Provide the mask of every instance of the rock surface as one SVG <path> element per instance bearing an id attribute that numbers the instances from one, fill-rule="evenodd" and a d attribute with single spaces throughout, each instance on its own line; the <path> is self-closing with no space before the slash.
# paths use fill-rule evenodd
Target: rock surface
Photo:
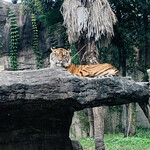
<path id="1" fill-rule="evenodd" d="M 20 71 L 14 72 L 8 71 L 0 72 L 0 134 L 0 150 L 22 150 L 20 149 L 29 150 L 73 150 L 79 147 L 82 149 L 82 147 L 72 142 L 69 137 L 69 131 L 74 111 L 80 110 L 88 107 L 92 107 L 106 105 L 119 105 L 134 102 L 144 103 L 148 102 L 149 92 L 148 85 L 143 83 L 138 83 L 134 82 L 131 78 L 124 78 L 120 77 L 108 78 L 96 79 L 98 78 L 81 78 L 74 76 L 69 73 L 64 69 L 60 68 L 54 69 L 45 69 L 29 71 Z"/>
<path id="2" fill-rule="evenodd" d="M 9 51 L 10 31 L 9 33 L 10 26 L 10 22 L 8 16 L 8 12 L 10 7 L 12 7 L 17 20 L 17 24 L 19 27 L 19 33 L 20 37 L 18 53 L 18 69 L 21 70 L 27 70 L 36 69 L 37 67 L 37 63 L 36 56 L 34 52 L 32 47 L 33 35 L 31 24 L 31 18 L 32 17 L 23 15 L 23 10 L 21 5 L 20 4 L 14 5 L 13 4 L 0 1 L 0 66 L 4 66 L 5 71 L 6 70 L 11 70 Z M 50 44 L 50 38 L 48 35 L 47 29 L 43 26 L 41 22 L 37 22 L 39 33 L 39 41 L 38 43 L 40 52 L 44 53 L 43 54 L 43 58 L 42 60 L 43 62 L 43 66 L 41 67 L 45 68 L 49 66 L 49 56 L 50 50 L 49 52 Z M 136 80 L 140 81 L 141 77 L 142 79 L 143 73 L 139 71 L 137 72 L 133 72 L 136 74 L 129 74 L 129 76 L 133 76 Z M 62 37 L 60 38 L 56 33 L 56 37 L 58 45 L 54 46 L 59 47 L 63 45 Z M 137 117 L 140 120 L 144 119 L 143 118 L 142 114 L 141 116 L 142 111 L 139 110 L 141 114 L 137 113 Z M 111 120 L 110 122 L 108 123 L 112 125 L 112 127 L 116 126 L 118 126 L 118 124 L 113 124 Z M 139 124 L 143 126 L 143 121 L 142 120 Z M 109 114 L 105 116 L 107 120 L 107 116 L 111 117 L 110 116 Z M 116 114 L 117 117 L 120 114 Z M 124 120 L 123 116 L 121 120 Z M 112 120 L 115 120 L 116 119 L 112 118 Z M 1 47 L 1 42 L 3 46 Z M 112 116 L 115 117 L 113 113 Z M 147 122 L 147 120 L 144 121 L 145 122 Z M 146 127 L 150 127 L 150 126 L 146 126 Z M 106 130 L 108 130 L 107 127 Z M 112 131 L 112 129 L 109 130 Z"/>
<path id="3" fill-rule="evenodd" d="M 149 83 L 150 81 L 150 69 L 147 70 L 147 71 L 149 78 Z"/>
<path id="4" fill-rule="evenodd" d="M 88 107 L 92 107 L 104 105 L 110 106 L 115 105 L 119 105 L 128 103 L 133 102 L 143 102 L 148 100 L 149 96 L 149 88 L 147 84 L 142 83 L 138 83 L 134 81 L 130 78 L 117 77 L 109 78 L 103 78 L 99 79 L 95 78 L 81 78 L 74 76 L 69 73 L 64 69 L 59 68 L 57 69 L 45 69 L 29 71 L 20 71 L 14 72 L 8 71 L 0 72 L 0 102 L 16 102 L 19 100 L 23 102 L 30 101 L 28 102 L 39 101 L 47 101 L 53 104 L 65 102 L 65 103 L 74 108 L 74 110 L 78 110 L 83 109 Z"/>
<path id="5" fill-rule="evenodd" d="M 31 16 L 27 16 L 23 14 L 23 6 L 19 4 L 17 4 L 13 5 L 12 3 L 2 2 L 0 0 L 0 44 L 2 44 L 2 48 L 0 48 L 0 65 L 3 65 L 5 68 L 5 70 L 11 70 L 10 60 L 9 56 L 10 50 L 10 20 L 8 16 L 10 7 L 11 7 L 16 18 L 18 27 L 19 29 L 19 38 L 18 57 L 18 64 L 19 64 L 18 68 L 19 70 L 32 69 L 36 69 L 37 60 L 36 59 L 36 55 L 34 54 L 33 45 L 33 32 L 32 27 Z M 37 21 L 38 33 L 39 38 L 38 39 L 38 44 L 39 50 L 43 55 L 43 60 L 45 60 L 43 64 L 43 67 L 47 67 L 49 63 L 48 59 L 50 51 L 49 52 L 50 44 L 50 40 L 47 29 L 43 26 L 41 22 Z"/>
<path id="6" fill-rule="evenodd" d="M 78 142 L 80 141 L 72 140 L 72 142 L 73 150 L 83 150 L 83 149 L 80 143 Z"/>

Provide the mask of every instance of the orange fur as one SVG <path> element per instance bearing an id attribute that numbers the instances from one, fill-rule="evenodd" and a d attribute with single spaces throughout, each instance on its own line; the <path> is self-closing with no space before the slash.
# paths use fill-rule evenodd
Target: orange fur
<path id="1" fill-rule="evenodd" d="M 105 63 L 103 64 L 87 65 L 76 65 L 72 64 L 68 67 L 66 69 L 71 73 L 78 76 L 83 77 L 95 77 L 101 75 L 101 76 L 105 76 L 109 75 L 107 76 L 111 75 L 109 73 L 110 70 L 114 71 L 114 74 L 111 76 L 118 76 L 118 70 L 110 64 Z"/>
<path id="2" fill-rule="evenodd" d="M 50 55 L 50 63 L 53 64 L 59 64 L 59 66 L 61 66 L 67 69 L 67 71 L 71 73 L 80 77 L 102 77 L 117 76 L 119 75 L 119 71 L 113 66 L 110 64 L 106 63 L 102 64 L 86 65 L 76 65 L 72 63 L 71 62 L 70 51 L 66 50 L 62 48 L 57 48 L 59 49 L 53 49 L 51 54 Z"/>

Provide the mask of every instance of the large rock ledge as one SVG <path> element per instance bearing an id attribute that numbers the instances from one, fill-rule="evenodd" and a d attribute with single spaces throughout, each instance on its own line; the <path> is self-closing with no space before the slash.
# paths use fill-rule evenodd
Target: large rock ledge
<path id="1" fill-rule="evenodd" d="M 111 78 L 104 78 L 100 79 L 94 78 L 81 78 L 72 75 L 65 70 L 59 68 L 57 69 L 43 69 L 39 70 L 10 72 L 8 71 L 0 72 L 0 150 L 77 150 L 74 145 L 78 145 L 78 143 L 72 143 L 69 137 L 69 131 L 74 111 L 80 110 L 88 107 L 92 107 L 106 105 L 119 105 L 128 103 L 133 102 L 138 102 L 143 108 L 145 115 L 149 113 L 148 105 L 149 93 L 149 89 L 148 84 L 144 83 L 136 83 L 130 78 L 117 77 Z M 150 119 L 148 114 L 147 117 Z"/>
<path id="2" fill-rule="evenodd" d="M 54 104 L 58 106 L 58 105 L 63 103 L 67 105 L 67 104 L 75 110 L 85 109 L 83 108 L 105 105 L 119 105 L 128 103 L 133 102 L 146 102 L 149 97 L 149 86 L 145 83 L 139 83 L 134 81 L 130 78 L 123 77 L 103 78 L 100 79 L 96 78 L 81 78 L 72 75 L 65 70 L 60 68 L 56 69 L 45 69 L 30 71 L 20 71 L 14 72 L 10 71 L 0 72 L 0 102 L 9 102 L 18 103 L 18 101 L 22 103 L 27 102 L 36 102 L 34 101 L 44 102 L 46 101 L 50 105 L 54 106 Z"/>

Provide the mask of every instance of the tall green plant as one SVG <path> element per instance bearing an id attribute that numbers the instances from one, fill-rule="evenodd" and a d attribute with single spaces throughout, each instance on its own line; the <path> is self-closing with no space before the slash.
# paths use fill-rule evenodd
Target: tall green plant
<path id="1" fill-rule="evenodd" d="M 34 52 L 36 55 L 37 65 L 37 69 L 41 69 L 42 67 L 42 54 L 39 50 L 38 45 L 38 30 L 36 22 L 36 19 L 34 14 L 32 14 L 32 22 L 33 36 L 33 48 Z"/>
<path id="2" fill-rule="evenodd" d="M 11 7 L 9 11 L 10 25 L 10 59 L 12 71 L 13 69 L 14 71 L 18 70 L 18 59 L 17 61 L 18 51 L 19 37 L 19 33 L 17 23 L 16 18 L 13 12 L 12 8 Z"/>

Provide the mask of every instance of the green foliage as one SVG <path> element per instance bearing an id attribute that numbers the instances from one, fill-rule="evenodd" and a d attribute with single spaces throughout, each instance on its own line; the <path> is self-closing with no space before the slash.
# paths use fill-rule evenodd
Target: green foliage
<path id="1" fill-rule="evenodd" d="M 89 127 L 88 114 L 87 110 L 84 110 L 80 111 L 77 113 L 81 124 L 81 129 L 87 133 L 89 132 Z"/>
<path id="2" fill-rule="evenodd" d="M 37 18 L 43 23 L 44 23 L 47 28 L 48 28 L 49 34 L 51 41 L 52 47 L 57 47 L 58 43 L 56 39 L 60 37 L 65 37 L 65 29 L 62 24 L 63 20 L 63 18 L 59 10 L 60 10 L 61 5 L 63 1 L 64 0 L 55 0 L 57 1 L 49 0 L 22 0 L 23 4 L 27 6 L 25 12 L 28 12 L 29 14 L 33 13 L 36 14 Z M 57 34 L 57 38 L 56 36 Z"/>
<path id="3" fill-rule="evenodd" d="M 84 150 L 95 150 L 94 141 L 94 139 L 87 137 L 89 138 L 78 138 L 75 140 L 79 140 Z"/>
<path id="4" fill-rule="evenodd" d="M 117 54 L 118 59 L 115 60 L 117 61 L 113 64 L 119 64 L 118 68 L 119 67 L 121 67 L 124 73 L 124 75 L 127 70 L 129 70 L 132 72 L 135 70 L 136 66 L 135 62 L 138 62 L 138 68 L 140 68 L 145 75 L 145 73 L 148 67 L 148 59 L 146 59 L 146 55 L 148 54 L 148 51 L 150 43 L 150 23 L 148 17 L 150 13 L 150 2 L 146 0 L 140 1 L 142 0 L 124 0 L 118 1 L 114 0 L 110 0 L 110 2 L 118 20 L 118 22 L 115 27 L 115 36 L 112 41 L 111 48 L 114 47 L 114 51 L 109 52 L 114 56 L 111 57 L 113 57 Z M 135 54 L 135 50 L 133 48 L 134 46 L 138 48 L 140 56 L 139 60 L 136 60 Z M 99 55 L 103 55 L 103 53 L 107 52 L 108 48 L 101 50 L 102 54 Z M 111 61 L 109 56 L 108 58 L 110 62 Z"/>
<path id="5" fill-rule="evenodd" d="M 39 50 L 38 45 L 38 29 L 36 23 L 36 19 L 34 14 L 32 14 L 32 22 L 33 36 L 33 48 L 34 52 L 36 55 L 37 65 L 37 69 L 41 69 L 42 67 L 42 54 Z"/>
<path id="6" fill-rule="evenodd" d="M 17 61 L 18 51 L 19 37 L 19 33 L 17 24 L 15 16 L 13 13 L 13 11 L 11 7 L 9 11 L 10 25 L 10 59 L 12 71 L 13 69 L 14 71 L 18 70 L 18 59 Z"/>
<path id="7" fill-rule="evenodd" d="M 42 4 L 40 0 L 34 0 L 34 2 L 35 8 L 38 13 L 42 13 L 43 11 L 43 9 Z"/>
<path id="8" fill-rule="evenodd" d="M 50 39 L 50 44 L 52 48 L 57 47 L 58 43 L 58 41 L 56 40 L 54 32 L 55 32 L 54 28 L 56 27 L 51 26 L 48 28 L 48 32 Z"/>
<path id="9" fill-rule="evenodd" d="M 42 3 L 40 0 L 22 0 L 22 3 L 27 6 L 24 8 L 24 13 L 26 14 L 30 14 L 35 13 L 33 14 L 38 14 L 43 12 L 43 8 Z"/>
<path id="10" fill-rule="evenodd" d="M 106 147 L 108 150 L 123 150 L 127 149 L 130 150 L 150 150 L 150 129 L 139 128 L 137 129 L 137 133 L 136 135 L 132 137 L 124 138 L 124 135 L 122 134 L 114 135 L 110 135 L 112 134 L 105 135 L 105 139 Z"/>
<path id="11" fill-rule="evenodd" d="M 56 24 L 61 23 L 61 27 L 62 26 L 63 18 L 60 12 L 60 8 L 62 4 L 63 1 L 62 0 L 58 0 L 57 2 L 50 4 L 49 8 L 48 8 L 44 11 L 43 11 L 42 15 L 40 12 L 40 15 L 38 17 L 41 21 L 42 22 L 48 27 L 52 26 Z"/>
<path id="12" fill-rule="evenodd" d="M 106 126 L 105 133 L 115 133 L 113 134 L 117 133 L 121 133 L 119 132 L 123 133 L 124 132 L 124 128 L 122 123 L 123 111 L 123 106 L 110 106 L 106 109 L 107 111 L 106 115 L 107 114 L 104 119 L 104 124 L 106 124 L 107 128 Z M 115 122 L 115 128 L 114 125 L 112 123 L 113 122 Z"/>
<path id="13" fill-rule="evenodd" d="M 149 77 L 147 71 L 144 71 L 144 74 L 142 80 L 144 82 L 148 82 Z"/>
<path id="14" fill-rule="evenodd" d="M 107 150 L 150 150 L 150 147 L 149 149 L 150 145 L 149 138 L 137 137 L 133 136 L 135 137 L 124 138 L 123 134 L 118 134 L 120 135 L 106 135 L 105 137 L 105 141 Z"/>
<path id="15" fill-rule="evenodd" d="M 104 137 L 104 139 L 106 147 L 107 150 L 150 150 L 150 129 L 139 128 L 137 129 L 137 133 L 136 135 L 132 137 L 124 138 L 124 135 L 122 134 L 106 134 Z M 79 140 L 84 149 L 88 149 L 95 150 L 94 145 L 94 139 L 88 138 L 79 138 L 75 140 Z"/>
<path id="16" fill-rule="evenodd" d="M 38 19 L 42 22 L 47 26 L 50 26 L 55 24 L 59 22 L 62 22 L 62 17 L 59 11 L 60 10 L 55 9 L 51 9 L 51 11 L 46 12 L 38 16 Z"/>
<path id="17" fill-rule="evenodd" d="M 101 48 L 98 44 L 99 56 L 100 63 L 106 62 L 111 64 L 115 66 L 117 68 L 121 67 L 119 65 L 119 55 L 118 51 L 119 51 L 117 46 L 116 46 L 112 44 L 108 47 L 104 48 Z"/>
<path id="18" fill-rule="evenodd" d="M 76 45 L 71 44 L 73 45 L 70 45 L 71 53 L 72 62 L 77 65 L 79 65 L 80 64 L 79 59 L 79 55 L 77 54 L 77 50 L 75 46 Z"/>
<path id="19" fill-rule="evenodd" d="M 47 25 L 47 22 L 51 23 L 51 21 L 54 21 L 55 23 L 60 22 L 57 20 L 62 19 L 62 18 L 61 14 L 59 10 L 61 5 L 63 1 L 64 0 L 54 0 L 56 1 L 50 0 L 22 0 L 22 2 L 25 6 L 26 5 L 25 13 L 27 14 L 31 14 L 33 13 L 40 16 Z"/>
<path id="20" fill-rule="evenodd" d="M 112 64 L 122 71 L 122 75 L 126 75 L 126 72 L 130 73 L 134 73 L 137 69 L 143 72 L 144 75 L 143 78 L 144 81 L 147 81 L 147 75 L 146 71 L 149 67 L 148 68 L 148 64 L 150 65 L 149 61 L 147 57 L 150 43 L 150 23 L 148 19 L 148 14 L 150 14 L 150 2 L 149 2 L 145 0 L 141 1 L 142 0 L 124 0 L 118 1 L 114 0 L 110 0 L 111 5 L 117 17 L 118 21 L 115 27 L 114 28 L 115 35 L 109 47 L 105 48 L 99 48 L 100 57 L 99 57 L 101 62 L 107 62 Z M 136 58 L 137 53 L 134 48 L 135 47 L 140 50 L 138 54 L 140 58 Z"/>
<path id="21" fill-rule="evenodd" d="M 135 137 L 139 137 L 148 138 L 150 139 L 150 129 L 146 128 L 139 126 L 141 127 L 137 127 L 137 129 Z"/>
<path id="22" fill-rule="evenodd" d="M 63 27 L 61 23 L 57 23 L 57 24 L 49 26 L 48 28 L 48 32 L 49 34 L 51 47 L 58 47 L 58 39 L 62 39 L 65 44 L 66 37 L 65 39 L 65 36 L 66 32 L 65 34 L 65 28 Z"/>
<path id="23" fill-rule="evenodd" d="M 76 52 L 76 49 L 74 45 L 70 45 L 69 43 L 67 34 L 65 28 L 64 29 L 64 48 L 67 49 L 71 49 L 71 51 L 75 50 Z"/>

